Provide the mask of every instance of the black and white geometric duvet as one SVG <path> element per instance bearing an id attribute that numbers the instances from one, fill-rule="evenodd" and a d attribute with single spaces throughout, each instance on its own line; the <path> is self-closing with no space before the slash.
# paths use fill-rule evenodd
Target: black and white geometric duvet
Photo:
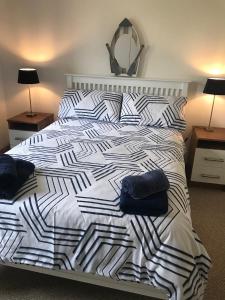
<path id="1" fill-rule="evenodd" d="M 118 280 L 126 280 L 146 283 L 165 289 L 171 299 L 202 299 L 210 265 L 210 260 L 205 249 L 191 226 L 189 200 L 184 169 L 182 136 L 176 131 L 172 130 L 80 119 L 63 119 L 56 122 L 8 152 L 13 156 L 32 161 L 36 166 L 36 171 L 20 190 L 13 200 L 0 199 L 0 258 L 2 263 L 11 262 L 58 269 L 75 270 L 101 275 Z M 130 174 L 137 175 L 158 168 L 162 168 L 170 180 L 169 199 L 169 210 L 166 215 L 159 217 L 146 217 L 131 215 L 124 215 L 119 208 L 120 191 L 122 178 Z"/>

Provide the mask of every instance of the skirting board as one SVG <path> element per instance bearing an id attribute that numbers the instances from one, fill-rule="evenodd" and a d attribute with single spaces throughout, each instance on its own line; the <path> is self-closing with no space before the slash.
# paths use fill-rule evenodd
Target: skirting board
<path id="1" fill-rule="evenodd" d="M 132 293 L 151 297 L 159 299 L 168 299 L 166 292 L 162 290 L 146 284 L 138 283 L 123 281 L 118 281 L 108 278 L 102 276 L 89 274 L 75 271 L 53 270 L 45 268 L 26 265 L 9 263 L 5 263 L 1 265 L 35 272 L 63 278 L 82 282 L 95 285 L 114 289 L 128 292 Z"/>

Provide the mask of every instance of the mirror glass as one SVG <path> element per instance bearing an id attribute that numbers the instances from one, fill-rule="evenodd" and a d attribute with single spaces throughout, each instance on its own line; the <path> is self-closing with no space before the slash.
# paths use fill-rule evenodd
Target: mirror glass
<path id="1" fill-rule="evenodd" d="M 126 73 L 129 67 L 132 63 L 137 55 L 139 50 L 139 45 L 136 44 L 134 39 L 133 39 L 131 34 L 124 34 L 119 37 L 115 44 L 114 53 L 115 57 L 117 60 L 122 69 L 124 69 L 124 70 Z"/>

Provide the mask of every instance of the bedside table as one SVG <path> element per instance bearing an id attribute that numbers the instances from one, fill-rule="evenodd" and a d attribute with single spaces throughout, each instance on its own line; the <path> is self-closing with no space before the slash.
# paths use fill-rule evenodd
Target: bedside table
<path id="1" fill-rule="evenodd" d="M 7 120 L 8 122 L 9 133 L 10 145 L 11 148 L 15 146 L 24 140 L 28 138 L 42 129 L 51 124 L 54 120 L 54 115 L 51 113 L 37 113 L 37 115 L 33 117 L 30 117 L 26 116 L 26 112 L 21 114 L 17 115 Z"/>
<path id="2" fill-rule="evenodd" d="M 214 128 L 214 131 L 210 132 L 206 131 L 203 127 L 193 127 L 193 131 L 190 146 L 189 165 L 190 163 L 189 178 L 190 182 L 197 182 L 214 184 L 225 185 L 225 128 Z"/>

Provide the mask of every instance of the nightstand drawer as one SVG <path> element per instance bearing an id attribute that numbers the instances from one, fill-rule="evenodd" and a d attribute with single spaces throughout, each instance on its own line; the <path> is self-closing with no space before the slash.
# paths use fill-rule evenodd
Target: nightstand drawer
<path id="1" fill-rule="evenodd" d="M 15 146 L 26 139 L 33 135 L 33 134 L 37 132 L 32 131 L 28 131 L 14 130 L 10 129 L 9 131 L 9 135 L 10 143 L 11 148 Z"/>
<path id="2" fill-rule="evenodd" d="M 199 166 L 194 165 L 192 172 L 192 176 L 191 179 L 192 181 L 209 183 L 220 184 L 225 184 L 224 169 L 220 168 L 216 168 Z"/>
<path id="3" fill-rule="evenodd" d="M 225 185 L 225 128 L 218 128 L 214 127 L 211 131 L 207 131 L 204 127 L 194 126 L 190 143 L 189 154 L 189 160 L 187 166 L 186 166 L 189 182 L 196 182 L 207 183 L 208 185 L 212 184 Z"/>
<path id="4" fill-rule="evenodd" d="M 38 132 L 40 130 L 51 124 L 54 120 L 54 115 L 51 113 L 43 113 L 37 112 L 35 116 L 31 117 L 29 115 L 28 117 L 26 112 L 25 112 L 8 119 L 9 136 L 10 140 L 10 146 L 11 148 L 15 146 L 26 139 L 30 137 L 34 134 Z"/>
<path id="5" fill-rule="evenodd" d="M 194 168 L 201 165 L 207 167 L 225 168 L 225 151 L 223 150 L 208 149 L 196 148 L 194 160 Z"/>

